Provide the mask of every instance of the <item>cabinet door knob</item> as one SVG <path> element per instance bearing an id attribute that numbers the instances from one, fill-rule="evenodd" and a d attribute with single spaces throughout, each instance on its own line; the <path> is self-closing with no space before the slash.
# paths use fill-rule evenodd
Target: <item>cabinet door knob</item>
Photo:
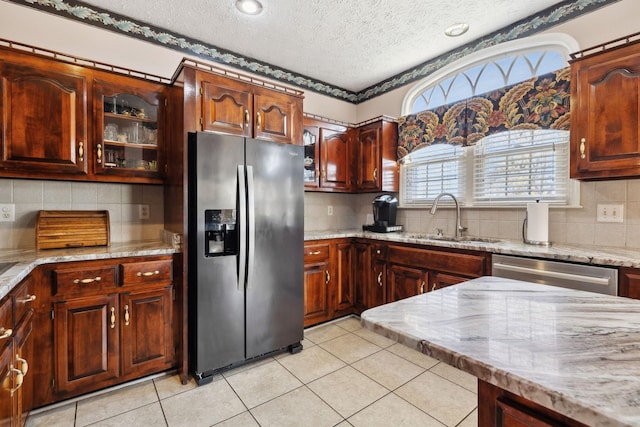
<path id="1" fill-rule="evenodd" d="M 0 328 L 0 339 L 4 339 L 9 338 L 12 334 L 13 333 L 12 329 L 8 329 Z"/>
<path id="2" fill-rule="evenodd" d="M 17 303 L 21 303 L 23 304 L 37 300 L 35 295 L 27 295 L 25 298 L 17 299 L 16 300 Z"/>
<path id="3" fill-rule="evenodd" d="M 11 366 L 7 373 L 7 375 L 3 383 L 3 388 L 10 389 L 11 397 L 23 384 L 24 374 L 19 370 Z M 15 374 L 15 388 L 10 388 L 10 379 L 12 374 Z"/>
<path id="4" fill-rule="evenodd" d="M 111 312 L 110 317 L 110 328 L 115 328 L 115 323 L 116 319 L 115 312 L 115 308 L 113 307 L 111 307 L 110 312 Z"/>
<path id="5" fill-rule="evenodd" d="M 124 313 L 125 326 L 128 326 L 130 322 L 129 323 L 130 319 L 129 309 L 128 305 L 125 305 L 125 315 Z"/>
<path id="6" fill-rule="evenodd" d="M 376 249 L 376 254 L 380 255 L 381 254 L 381 250 L 379 248 L 377 251 Z"/>
<path id="7" fill-rule="evenodd" d="M 102 161 L 102 146 L 101 144 L 97 144 L 97 163 L 99 163 L 99 165 Z"/>
<path id="8" fill-rule="evenodd" d="M 84 144 L 83 142 L 79 142 L 78 153 L 80 162 L 84 162 Z"/>
<path id="9" fill-rule="evenodd" d="M 586 147 L 585 144 L 587 139 L 583 138 L 582 137 L 581 141 L 579 149 L 580 149 L 580 157 L 581 159 L 585 159 L 586 157 L 585 151 Z"/>
<path id="10" fill-rule="evenodd" d="M 19 370 L 23 373 L 21 374 L 26 375 L 29 369 L 29 367 L 28 363 L 25 359 L 18 357 L 16 357 L 16 363 L 17 361 L 20 365 L 20 369 Z"/>

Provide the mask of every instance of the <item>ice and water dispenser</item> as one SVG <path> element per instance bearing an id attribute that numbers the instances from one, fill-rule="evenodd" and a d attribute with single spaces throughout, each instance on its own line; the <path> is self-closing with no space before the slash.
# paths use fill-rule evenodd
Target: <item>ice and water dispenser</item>
<path id="1" fill-rule="evenodd" d="M 236 212 L 234 209 L 220 210 L 215 210 L 205 210 L 205 247 L 204 249 L 206 257 L 220 256 L 225 255 L 236 255 L 237 251 L 238 241 L 236 227 Z"/>

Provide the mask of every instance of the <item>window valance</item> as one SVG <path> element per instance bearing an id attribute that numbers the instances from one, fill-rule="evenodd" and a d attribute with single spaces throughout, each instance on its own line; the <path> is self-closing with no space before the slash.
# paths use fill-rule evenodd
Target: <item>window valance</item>
<path id="1" fill-rule="evenodd" d="M 522 82 L 461 101 L 451 105 L 445 105 L 429 110 L 400 117 L 398 121 L 399 137 L 397 155 L 399 159 L 422 147 L 434 144 L 473 145 L 485 136 L 508 130 L 529 129 L 546 129 L 569 130 L 570 118 L 570 66 L 562 69 Z"/>

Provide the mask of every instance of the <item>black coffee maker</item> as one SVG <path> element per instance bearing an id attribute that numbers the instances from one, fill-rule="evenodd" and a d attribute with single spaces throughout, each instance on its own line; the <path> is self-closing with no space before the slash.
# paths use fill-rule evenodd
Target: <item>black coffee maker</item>
<path id="1" fill-rule="evenodd" d="M 383 194 L 378 196 L 373 200 L 372 205 L 374 222 L 373 225 L 364 225 L 362 229 L 366 231 L 383 232 L 402 231 L 402 225 L 396 225 L 396 218 L 398 201 L 396 197 L 388 194 Z"/>

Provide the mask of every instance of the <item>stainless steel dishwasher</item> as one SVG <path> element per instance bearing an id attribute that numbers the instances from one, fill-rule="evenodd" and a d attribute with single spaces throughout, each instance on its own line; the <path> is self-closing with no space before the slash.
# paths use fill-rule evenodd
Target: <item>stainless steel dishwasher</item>
<path id="1" fill-rule="evenodd" d="M 492 255 L 492 275 L 495 276 L 574 289 L 612 295 L 618 295 L 618 270 L 615 268 L 568 263 L 512 256 L 498 255 Z"/>

